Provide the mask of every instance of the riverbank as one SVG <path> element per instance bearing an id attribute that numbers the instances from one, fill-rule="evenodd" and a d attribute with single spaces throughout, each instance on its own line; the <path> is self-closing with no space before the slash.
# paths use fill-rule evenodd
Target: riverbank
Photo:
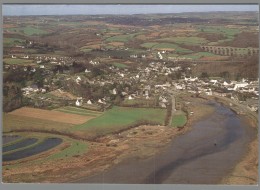
<path id="1" fill-rule="evenodd" d="M 248 149 L 246 153 L 241 159 L 231 172 L 220 181 L 220 184 L 237 185 L 254 185 L 258 184 L 258 129 L 258 117 L 257 113 L 253 112 L 252 111 L 236 102 L 235 102 L 228 98 L 222 97 L 218 97 L 215 96 L 211 97 L 207 97 L 207 99 L 212 100 L 214 100 L 220 103 L 229 108 L 238 114 L 240 118 L 246 122 L 251 128 L 255 129 L 256 136 L 255 137 L 248 145 Z"/>
<path id="2" fill-rule="evenodd" d="M 111 167 L 106 171 L 78 179 L 74 183 L 110 183 L 143 184 L 219 184 L 222 178 L 230 172 L 240 160 L 245 153 L 248 147 L 247 145 L 251 140 L 254 135 L 253 130 L 237 116 L 234 112 L 222 105 L 211 101 L 209 102 L 202 98 L 187 101 L 187 105 L 195 105 L 201 109 L 208 106 L 215 108 L 213 112 L 205 118 L 192 124 L 192 129 L 183 135 L 179 135 L 172 139 L 168 145 L 161 148 L 159 152 L 153 156 L 143 159 L 136 159 L 136 157 L 128 157 L 117 164 Z M 195 101 L 202 99 L 200 103 Z M 195 115 L 197 110 L 193 110 Z"/>

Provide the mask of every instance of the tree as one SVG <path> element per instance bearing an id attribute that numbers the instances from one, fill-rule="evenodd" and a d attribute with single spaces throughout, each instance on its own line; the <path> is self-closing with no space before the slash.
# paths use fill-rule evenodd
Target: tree
<path id="1" fill-rule="evenodd" d="M 209 77 L 207 72 L 202 72 L 200 78 L 204 78 L 204 79 Z"/>

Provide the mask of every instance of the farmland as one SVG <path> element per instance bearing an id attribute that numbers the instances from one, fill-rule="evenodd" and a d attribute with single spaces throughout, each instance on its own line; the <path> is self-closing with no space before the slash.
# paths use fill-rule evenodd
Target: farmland
<path id="1" fill-rule="evenodd" d="M 92 117 L 86 117 L 74 114 L 72 115 L 65 113 L 53 111 L 44 110 L 31 108 L 25 108 L 18 109 L 10 113 L 9 114 L 17 116 L 30 117 L 40 119 L 44 119 L 56 122 L 62 122 L 72 124 L 78 124 L 83 123 L 90 119 L 92 119 Z"/>
<path id="2" fill-rule="evenodd" d="M 201 162 L 205 155 L 210 156 L 219 164 L 222 152 L 222 148 L 229 151 L 234 144 L 237 148 L 240 160 L 243 151 L 250 138 L 241 137 L 243 143 L 231 142 L 227 137 L 218 132 L 217 127 L 232 136 L 230 129 L 219 121 L 206 120 L 218 113 L 218 118 L 226 118 L 225 114 L 214 112 L 218 109 L 222 112 L 222 105 L 215 103 L 218 97 L 224 97 L 231 100 L 230 106 L 233 110 L 234 101 L 244 107 L 238 113 L 255 113 L 258 109 L 258 64 L 259 48 L 258 39 L 259 29 L 257 12 L 229 12 L 202 13 L 146 14 L 120 15 L 81 15 L 5 16 L 3 20 L 3 134 L 11 141 L 4 145 L 3 178 L 4 182 L 69 182 L 76 180 L 88 181 L 93 174 L 102 175 L 124 165 L 126 161 L 137 164 L 132 168 L 138 168 L 147 159 L 158 158 L 158 169 L 149 173 L 155 165 L 147 164 L 149 169 L 139 172 L 144 178 L 140 183 L 149 183 L 154 176 L 158 176 L 158 183 L 167 178 L 168 172 L 161 156 L 166 145 L 172 144 L 175 137 L 181 135 L 172 151 L 167 151 L 171 157 L 166 157 L 169 162 L 169 172 L 175 173 L 175 165 L 180 165 L 177 159 L 185 158 L 180 167 L 184 168 L 189 164 L 198 167 L 193 162 Z M 212 139 L 210 134 L 222 142 L 213 149 L 208 139 Z M 224 110 L 232 116 L 230 122 L 240 122 L 239 117 L 229 110 Z M 203 171 L 209 171 L 203 165 L 201 170 L 195 170 L 202 181 Z M 133 180 L 122 174 L 127 183 L 137 182 L 134 175 Z M 195 125 L 202 120 L 207 122 L 201 129 Z M 247 167 L 252 171 L 256 162 L 252 161 Z M 205 148 L 200 145 L 207 141 Z M 201 148 L 201 153 L 194 151 Z M 230 158 L 226 153 L 223 158 Z M 196 135 L 196 129 L 201 132 Z M 190 142 L 185 145 L 180 142 Z M 244 144 L 240 150 L 240 144 Z M 178 182 L 183 182 L 181 178 Z"/>
<path id="3" fill-rule="evenodd" d="M 107 111 L 102 115 L 83 124 L 75 126 L 72 130 L 86 133 L 88 135 L 92 133 L 93 136 L 93 131 L 98 135 L 102 135 L 113 132 L 128 128 L 128 127 L 136 125 L 139 123 L 141 123 L 145 122 L 158 124 L 163 125 L 166 114 L 165 110 L 161 109 L 157 109 L 137 108 L 117 107 L 113 107 L 112 109 Z"/>

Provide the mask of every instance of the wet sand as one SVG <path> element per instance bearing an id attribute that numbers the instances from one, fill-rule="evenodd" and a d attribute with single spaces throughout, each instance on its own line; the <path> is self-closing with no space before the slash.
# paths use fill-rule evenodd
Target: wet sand
<path id="1" fill-rule="evenodd" d="M 216 103 L 211 104 L 215 108 L 215 112 L 201 121 L 197 122 L 192 126 L 192 130 L 181 136 L 176 137 L 173 141 L 158 154 L 147 159 L 138 159 L 134 157 L 129 158 L 101 173 L 74 181 L 77 183 L 110 183 L 133 184 L 158 184 L 162 183 L 167 184 L 218 184 L 224 176 L 231 172 L 235 166 L 241 159 L 246 152 L 248 145 L 256 135 L 255 130 L 251 128 L 231 110 Z"/>

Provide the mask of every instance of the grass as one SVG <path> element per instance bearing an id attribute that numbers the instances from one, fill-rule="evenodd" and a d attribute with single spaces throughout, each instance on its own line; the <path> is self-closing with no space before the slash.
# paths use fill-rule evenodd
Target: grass
<path id="1" fill-rule="evenodd" d="M 164 123 L 165 118 L 166 114 L 166 110 L 161 109 L 145 108 L 136 108 L 120 107 L 114 106 L 113 108 L 107 111 L 102 115 L 87 122 L 83 124 L 75 126 L 72 130 L 74 131 L 81 130 L 79 131 L 84 131 L 86 133 L 91 133 L 94 135 L 101 135 L 105 134 L 129 127 L 131 125 L 137 124 L 138 122 L 143 121 L 148 121 L 156 123 L 163 125 Z"/>
<path id="2" fill-rule="evenodd" d="M 19 30 L 23 30 L 23 33 L 26 35 L 30 35 L 28 36 L 34 35 L 38 35 L 47 34 L 48 32 L 44 30 L 35 28 L 30 26 L 26 26 L 28 27 L 24 27 Z"/>
<path id="3" fill-rule="evenodd" d="M 25 65 L 29 64 L 33 64 L 33 60 L 24 59 L 14 58 L 16 59 L 10 58 L 6 58 L 2 61 L 5 62 L 7 64 L 12 64 L 10 65 L 17 64 Z"/>
<path id="4" fill-rule="evenodd" d="M 205 38 L 195 37 L 172 37 L 168 38 L 163 38 L 156 41 L 165 42 L 171 42 L 179 44 L 194 45 L 199 45 L 204 44 L 208 42 Z"/>
<path id="5" fill-rule="evenodd" d="M 213 57 L 218 56 L 214 54 L 209 52 L 199 52 L 197 53 L 189 54 L 181 56 L 182 57 L 194 59 L 196 59 L 196 60 L 201 58 L 204 57 Z"/>
<path id="6" fill-rule="evenodd" d="M 113 63 L 111 64 L 119 68 L 127 68 L 128 66 L 124 64 L 120 63 Z"/>
<path id="7" fill-rule="evenodd" d="M 172 127 L 181 127 L 185 125 L 187 121 L 187 118 L 184 112 L 180 111 L 177 111 L 174 115 L 172 119 Z"/>
<path id="8" fill-rule="evenodd" d="M 80 141 L 70 140 L 69 143 L 70 141 L 70 146 L 59 152 L 48 157 L 47 156 L 47 160 L 60 159 L 67 158 L 71 157 L 75 155 L 81 155 L 87 151 L 88 149 L 88 144 Z"/>
<path id="9" fill-rule="evenodd" d="M 20 45 L 26 41 L 18 38 L 4 38 L 3 41 L 3 46 L 6 47 L 4 46 L 9 46 Z"/>
<path id="10" fill-rule="evenodd" d="M 149 43 L 145 43 L 141 44 L 141 47 L 150 48 L 151 48 L 159 43 L 153 42 L 147 42 Z"/>
<path id="11" fill-rule="evenodd" d="M 154 46 L 153 45 L 153 49 L 160 49 L 158 50 L 164 49 L 175 51 L 177 53 L 192 53 L 193 51 L 188 49 L 182 48 L 175 44 L 169 43 L 160 43 L 158 44 Z"/>
<path id="12" fill-rule="evenodd" d="M 135 33 L 133 34 L 129 34 L 119 35 L 107 38 L 106 41 L 109 42 L 127 42 L 132 39 L 136 36 L 142 33 Z"/>
<path id="13" fill-rule="evenodd" d="M 101 112 L 93 111 L 85 109 L 75 107 L 69 106 L 65 106 L 67 107 L 63 107 L 61 108 L 55 109 L 55 111 L 59 111 L 67 113 L 82 115 L 87 116 L 97 117 L 101 115 L 103 113 Z"/>

